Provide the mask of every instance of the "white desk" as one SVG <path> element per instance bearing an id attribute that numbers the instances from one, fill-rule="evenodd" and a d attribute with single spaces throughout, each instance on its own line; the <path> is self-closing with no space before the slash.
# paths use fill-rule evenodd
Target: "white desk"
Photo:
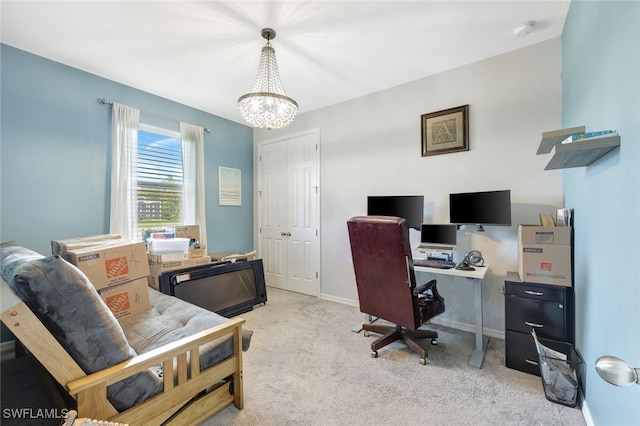
<path id="1" fill-rule="evenodd" d="M 469 364 L 474 367 L 481 368 L 484 359 L 485 353 L 488 343 L 488 337 L 483 337 L 483 317 L 482 294 L 482 281 L 487 273 L 488 267 L 477 267 L 472 271 L 468 271 L 453 269 L 443 269 L 420 266 L 414 266 L 414 270 L 417 272 L 429 273 L 467 278 L 474 282 L 474 300 L 476 313 L 475 324 L 475 332 L 476 348 L 471 357 Z"/>

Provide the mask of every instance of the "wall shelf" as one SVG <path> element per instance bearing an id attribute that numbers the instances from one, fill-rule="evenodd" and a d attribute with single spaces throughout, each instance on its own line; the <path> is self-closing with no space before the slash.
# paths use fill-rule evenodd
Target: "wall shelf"
<path id="1" fill-rule="evenodd" d="M 581 133 L 585 133 L 585 126 L 576 127 L 565 129 L 546 132 L 542 133 L 542 139 L 538 148 L 537 155 L 550 153 L 556 145 L 561 143 L 565 138 L 574 134 Z"/>
<path id="2" fill-rule="evenodd" d="M 565 138 L 573 134 L 585 132 L 585 126 L 542 133 L 543 135 L 537 154 L 553 153 L 552 157 L 544 170 L 552 170 L 587 166 L 591 164 L 595 161 L 620 145 L 620 136 L 615 132 L 603 135 L 580 140 L 564 144 L 561 143 Z"/>

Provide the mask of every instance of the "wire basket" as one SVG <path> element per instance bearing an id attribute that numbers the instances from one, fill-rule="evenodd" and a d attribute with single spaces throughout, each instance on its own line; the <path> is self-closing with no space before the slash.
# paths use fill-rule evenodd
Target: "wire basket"
<path id="1" fill-rule="evenodd" d="M 540 374 L 545 395 L 549 401 L 571 407 L 575 407 L 577 402 L 582 367 L 584 363 L 583 359 L 574 347 L 569 343 L 540 338 L 539 343 L 543 345 L 544 350 L 538 345 L 539 362 Z"/>

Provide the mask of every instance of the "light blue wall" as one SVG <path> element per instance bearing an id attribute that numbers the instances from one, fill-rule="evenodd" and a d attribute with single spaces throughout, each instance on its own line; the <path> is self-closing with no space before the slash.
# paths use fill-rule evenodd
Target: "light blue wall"
<path id="1" fill-rule="evenodd" d="M 605 383 L 595 372 L 595 360 L 602 355 L 611 355 L 621 358 L 635 367 L 640 367 L 640 276 L 638 269 L 640 252 L 640 2 L 632 1 L 625 2 L 609 1 L 594 2 L 574 1 L 570 8 L 563 34 L 563 127 L 585 125 L 587 130 L 616 129 L 621 136 L 621 147 L 586 168 L 566 169 L 563 176 L 566 205 L 575 209 L 575 284 L 576 306 L 576 343 L 586 362 L 586 402 L 595 425 L 640 425 L 640 386 L 616 387 Z"/>
<path id="2" fill-rule="evenodd" d="M 212 133 L 205 133 L 205 166 L 208 244 L 209 253 L 236 250 L 248 251 L 253 249 L 253 152 L 251 128 L 49 60 L 1 44 L 1 128 L 0 241 L 15 240 L 36 251 L 50 254 L 50 240 L 109 232 L 111 108 L 98 103 L 96 99 L 104 97 L 150 112 L 212 129 Z M 242 176 L 242 207 L 218 206 L 218 166 L 240 168 Z M 154 120 L 143 114 L 140 120 L 177 130 L 177 123 L 166 120 Z"/>

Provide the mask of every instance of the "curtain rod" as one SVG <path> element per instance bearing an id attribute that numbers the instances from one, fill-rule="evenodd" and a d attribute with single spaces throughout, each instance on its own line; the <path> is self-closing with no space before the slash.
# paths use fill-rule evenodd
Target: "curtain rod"
<path id="1" fill-rule="evenodd" d="M 180 121 L 173 118 L 146 111 L 140 110 L 140 112 L 146 115 L 151 116 L 162 119 L 172 121 L 179 123 L 180 123 Z M 98 102 L 105 105 L 113 105 L 114 101 L 111 100 L 106 98 L 99 98 Z M 211 133 L 211 129 L 209 128 L 203 128 L 206 133 Z"/>

